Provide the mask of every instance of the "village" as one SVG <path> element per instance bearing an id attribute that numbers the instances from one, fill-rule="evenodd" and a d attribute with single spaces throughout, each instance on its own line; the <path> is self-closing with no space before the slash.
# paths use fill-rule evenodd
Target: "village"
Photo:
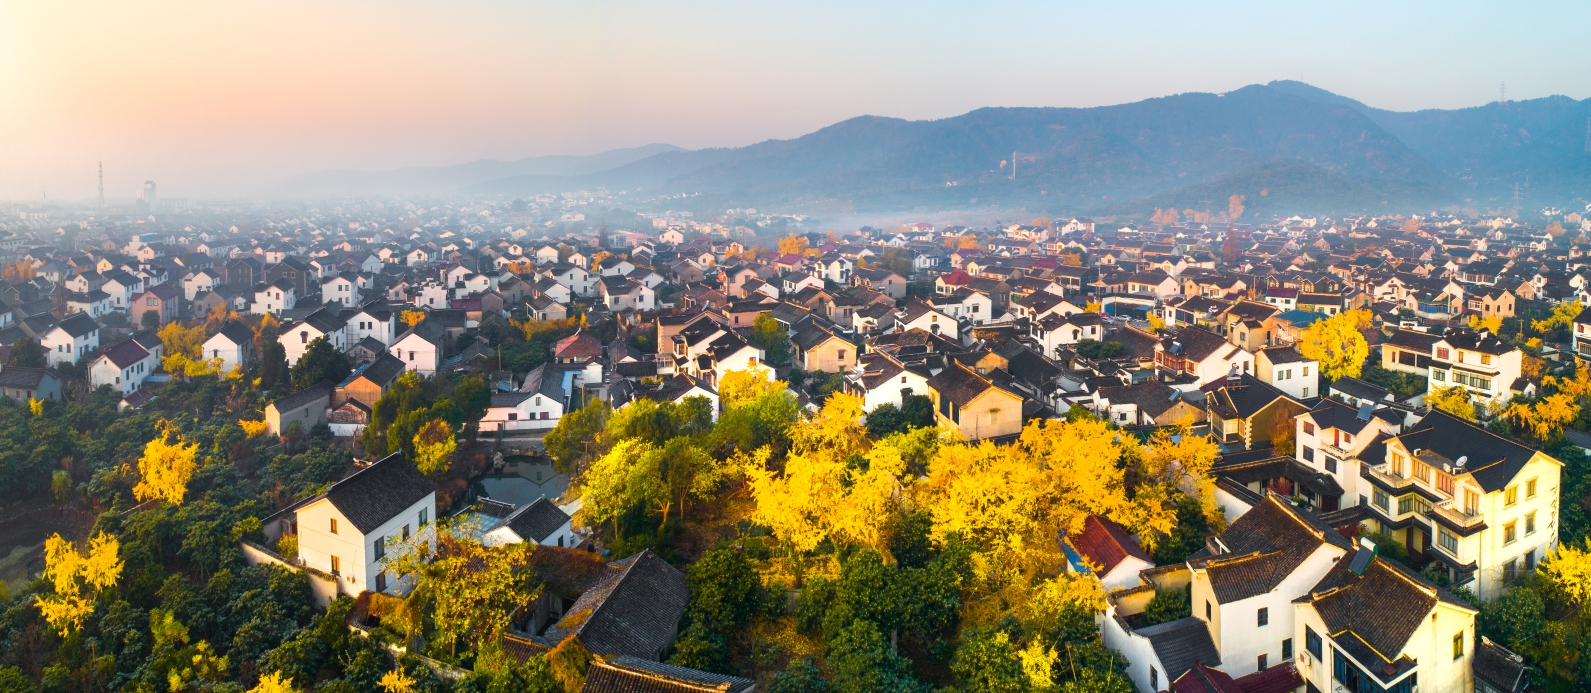
<path id="1" fill-rule="evenodd" d="M 274 213 L 204 210 L 167 200 L 124 220 L 24 213 L 9 227 L 0 302 L 0 384 L 10 416 L 65 421 L 88 401 L 104 412 L 66 461 L 3 461 L 7 478 L 61 508 L 93 508 L 119 517 L 88 524 L 131 537 L 139 517 L 199 502 L 199 477 L 249 517 L 214 513 L 215 565 L 192 568 L 195 591 L 222 566 L 295 575 L 320 615 L 381 646 L 412 691 L 467 690 L 501 674 L 526 691 L 1104 690 L 1201 692 L 1557 690 L 1591 669 L 1583 615 L 1591 517 L 1591 239 L 1591 216 L 1546 209 L 1538 226 L 1500 214 L 1245 219 L 1240 198 L 1219 214 L 1166 211 L 1148 223 L 1048 217 L 978 228 L 924 223 L 817 233 L 805 217 L 735 209 L 700 221 L 675 211 L 625 215 L 629 229 L 603 219 L 624 196 L 584 191 L 537 199 L 434 206 L 382 204 Z M 148 494 L 159 450 L 197 443 L 175 492 Z M 87 441 L 117 420 L 142 421 L 136 450 L 90 452 Z M 262 474 L 335 454 L 324 471 L 269 490 Z M 266 677 L 285 643 L 247 664 Z M 303 668 L 294 686 L 306 691 L 329 665 Z M 45 595 L 49 581 L 18 580 L 10 588 Z M 448 608 L 477 614 L 455 629 Z"/>

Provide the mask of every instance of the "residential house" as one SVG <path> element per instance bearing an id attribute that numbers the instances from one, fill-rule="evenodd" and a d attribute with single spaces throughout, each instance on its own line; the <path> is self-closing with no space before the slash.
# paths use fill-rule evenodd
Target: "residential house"
<path id="1" fill-rule="evenodd" d="M 423 375 L 429 376 L 439 369 L 444 356 L 446 335 L 445 327 L 430 320 L 422 320 L 397 337 L 390 347 L 391 353 L 404 362 L 406 370 L 416 371 Z"/>
<path id="2" fill-rule="evenodd" d="M 294 510 L 299 555 L 308 567 L 336 577 L 339 594 L 355 596 L 364 591 L 403 593 L 409 585 L 409 579 L 395 574 L 390 560 L 415 541 L 429 543 L 433 536 L 436 516 L 436 485 L 399 451 L 357 471 L 329 487 L 326 492 Z"/>
<path id="3" fill-rule="evenodd" d="M 350 400 L 359 402 L 365 406 L 373 409 L 377 400 L 388 391 L 400 376 L 408 370 L 404 362 L 383 349 L 379 356 L 355 369 L 345 380 L 336 387 L 333 406 L 340 406 Z"/>
<path id="4" fill-rule="evenodd" d="M 938 424 L 956 427 L 968 440 L 978 440 L 1020 433 L 1023 423 L 1023 399 L 1019 394 L 998 385 L 953 359 L 946 367 L 927 381 L 928 393 L 934 403 Z"/>
<path id="5" fill-rule="evenodd" d="M 155 313 L 158 317 L 158 325 L 163 325 L 177 318 L 179 314 L 179 292 L 169 284 L 158 284 L 149 287 L 146 291 L 136 294 L 130 299 L 129 318 L 133 325 L 146 325 L 144 313 Z"/>
<path id="6" fill-rule="evenodd" d="M 254 333 L 241 323 L 234 320 L 228 320 L 217 333 L 206 340 L 202 347 L 202 356 L 206 359 L 222 358 L 222 372 L 230 372 L 237 366 L 246 369 L 254 360 Z"/>
<path id="7" fill-rule="evenodd" d="M 578 543 L 578 538 L 573 531 L 571 517 L 551 500 L 542 497 L 517 509 L 507 506 L 512 511 L 493 526 L 483 528 L 481 543 L 487 546 L 497 546 L 517 543 L 574 548 Z"/>
<path id="8" fill-rule="evenodd" d="M 1210 426 L 1214 440 L 1228 450 L 1247 450 L 1269 447 L 1275 435 L 1286 432 L 1292 425 L 1293 418 L 1305 412 L 1307 408 L 1281 391 L 1251 374 L 1241 373 L 1211 382 L 1200 388 L 1206 392 Z"/>
<path id="9" fill-rule="evenodd" d="M 141 387 L 146 378 L 160 368 L 160 359 L 143 348 L 136 340 L 129 338 L 106 348 L 90 365 L 89 372 L 92 387 L 110 386 L 125 396 Z"/>
<path id="10" fill-rule="evenodd" d="M 1204 420 L 1206 414 L 1202 409 L 1183 399 L 1183 393 L 1156 379 L 1147 379 L 1129 385 L 1117 387 L 1100 387 L 1096 394 L 1096 406 L 1101 417 L 1123 426 L 1154 425 L 1174 425 L 1185 420 L 1195 422 Z"/>
<path id="11" fill-rule="evenodd" d="M 288 364 L 292 367 L 306 353 L 315 340 L 323 338 L 338 352 L 344 352 L 348 346 L 346 330 L 347 324 L 335 311 L 322 308 L 300 320 L 282 324 L 278 340 L 285 350 Z"/>
<path id="12" fill-rule="evenodd" d="M 1523 389 L 1515 383 L 1522 376 L 1523 350 L 1504 342 L 1488 331 L 1463 331 L 1441 336 L 1400 329 L 1382 347 L 1382 368 L 1414 373 L 1427 377 L 1431 387 L 1463 386 L 1477 403 L 1509 401 L 1515 389 Z"/>
<path id="13" fill-rule="evenodd" d="M 1106 590 L 1135 587 L 1140 584 L 1140 571 L 1156 567 L 1153 560 L 1143 549 L 1135 538 L 1117 523 L 1097 514 L 1090 514 L 1084 519 L 1082 531 L 1065 535 L 1063 545 L 1070 572 L 1095 575 Z"/>
<path id="14" fill-rule="evenodd" d="M 84 313 L 72 313 L 37 336 L 44 351 L 50 366 L 75 363 L 78 359 L 99 348 L 100 344 L 100 325 L 95 319 Z"/>
<path id="15" fill-rule="evenodd" d="M 60 375 L 53 367 L 35 368 L 16 366 L 0 366 L 0 394 L 24 405 L 31 400 L 63 400 L 62 385 Z"/>
<path id="16" fill-rule="evenodd" d="M 1319 396 L 1319 361 L 1302 356 L 1293 345 L 1262 347 L 1254 354 L 1254 367 L 1259 379 L 1297 399 L 1304 399 Z"/>
<path id="17" fill-rule="evenodd" d="M 267 425 L 267 432 L 273 435 L 280 435 L 296 422 L 306 434 L 317 424 L 325 421 L 334 390 L 334 383 L 322 382 L 283 397 L 278 398 L 267 405 L 264 411 L 264 419 Z"/>
<path id="18" fill-rule="evenodd" d="M 857 350 L 855 345 L 837 336 L 830 330 L 815 323 L 810 323 L 799 332 L 791 336 L 791 341 L 795 348 L 793 359 L 795 366 L 806 372 L 841 372 L 852 368 L 856 363 Z"/>
<path id="19" fill-rule="evenodd" d="M 845 390 L 861 399 L 864 411 L 872 411 L 884 404 L 891 404 L 898 408 L 903 408 L 905 397 L 913 395 L 926 396 L 927 380 L 933 376 L 926 367 L 916 364 L 909 367 L 886 352 L 873 351 L 857 356 L 857 364 L 845 375 Z"/>
<path id="20" fill-rule="evenodd" d="M 260 315 L 269 314 L 279 314 L 284 310 L 290 309 L 296 306 L 298 293 L 291 283 L 285 280 L 279 280 L 256 289 L 254 293 L 254 301 L 251 307 L 251 313 Z"/>
<path id="21" fill-rule="evenodd" d="M 1235 346 L 1212 333 L 1195 327 L 1183 327 L 1173 334 L 1160 338 L 1155 348 L 1154 357 L 1156 365 L 1163 369 L 1192 376 L 1200 386 L 1219 381 L 1233 374 L 1246 374 L 1254 371 L 1254 355 L 1240 346 Z"/>

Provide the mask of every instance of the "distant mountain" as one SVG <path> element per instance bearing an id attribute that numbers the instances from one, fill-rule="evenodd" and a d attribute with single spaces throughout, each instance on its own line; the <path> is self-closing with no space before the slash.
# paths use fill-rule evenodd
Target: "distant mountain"
<path id="1" fill-rule="evenodd" d="M 1439 186 L 1450 181 L 1444 173 L 1354 107 L 1321 102 L 1259 85 L 1224 94 L 1185 94 L 1102 108 L 988 108 L 937 121 L 909 121 L 869 116 L 848 120 L 793 140 L 772 140 L 740 148 L 672 152 L 572 180 L 522 177 L 472 186 L 470 192 L 512 194 L 600 184 L 662 192 L 702 192 L 701 204 L 775 204 L 813 198 L 849 199 L 859 211 L 999 205 L 1041 209 L 1085 211 L 1175 188 L 1214 182 L 1272 161 L 1297 161 L 1356 180 L 1399 180 Z M 1016 179 L 1011 178 L 1013 152 L 1016 160 Z"/>
<path id="2" fill-rule="evenodd" d="M 1518 183 L 1528 200 L 1551 202 L 1572 198 L 1591 197 L 1591 99 L 1576 101 L 1563 95 L 1460 109 L 1399 112 L 1373 108 L 1357 101 L 1296 81 L 1269 82 L 1268 88 L 1321 103 L 1349 107 L 1365 115 L 1454 179 L 1451 190 L 1460 198 L 1511 199 L 1511 186 Z"/>
<path id="3" fill-rule="evenodd" d="M 518 176 L 534 176 L 557 178 L 586 175 L 615 168 L 632 162 L 668 152 L 681 151 L 679 147 L 666 144 L 650 144 L 640 147 L 613 150 L 586 156 L 555 155 L 534 157 L 508 162 L 483 159 L 464 164 L 440 167 L 413 167 L 387 171 L 330 170 L 301 174 L 285 181 L 279 187 L 281 192 L 303 194 L 450 193 L 487 181 Z"/>
<path id="4" fill-rule="evenodd" d="M 1191 209 L 1198 211 L 1225 211 L 1232 195 L 1244 196 L 1245 219 L 1268 218 L 1276 214 L 1315 213 L 1335 215 L 1370 210 L 1431 209 L 1451 205 L 1458 201 L 1451 193 L 1428 183 L 1353 178 L 1298 161 L 1271 161 L 1216 181 L 1171 190 L 1098 209 L 1095 213 L 1111 215 L 1145 215 L 1162 208 Z"/>

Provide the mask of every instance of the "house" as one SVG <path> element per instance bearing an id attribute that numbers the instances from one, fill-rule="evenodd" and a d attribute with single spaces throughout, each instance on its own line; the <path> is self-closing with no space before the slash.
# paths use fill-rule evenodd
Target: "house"
<path id="1" fill-rule="evenodd" d="M 424 375 L 435 373 L 440 367 L 445 349 L 446 332 L 444 327 L 430 320 L 422 320 L 400 335 L 392 344 L 390 350 L 392 355 L 403 361 L 406 369 L 416 371 Z"/>
<path id="2" fill-rule="evenodd" d="M 1384 462 L 1366 465 L 1363 475 L 1371 492 L 1365 504 L 1366 523 L 1401 537 L 1411 554 L 1419 552 L 1443 565 L 1455 585 L 1467 585 L 1484 600 L 1499 598 L 1513 578 L 1531 570 L 1557 547 L 1560 478 L 1563 464 L 1544 453 L 1441 410 L 1433 410 L 1405 432 L 1385 439 Z"/>
<path id="3" fill-rule="evenodd" d="M 1254 301 L 1240 300 L 1227 308 L 1216 320 L 1219 332 L 1231 343 L 1250 351 L 1275 343 L 1277 326 L 1277 317 L 1280 312 L 1276 307 Z"/>
<path id="4" fill-rule="evenodd" d="M 370 422 L 371 408 L 356 400 L 348 400 L 332 408 L 328 413 L 327 422 L 333 436 L 341 438 L 358 437 Z"/>
<path id="5" fill-rule="evenodd" d="M 799 332 L 791 336 L 791 341 L 795 348 L 793 363 L 805 372 L 841 372 L 849 369 L 856 364 L 856 346 L 837 336 L 830 330 L 815 323 L 810 323 Z"/>
<path id="6" fill-rule="evenodd" d="M 136 294 L 130 299 L 129 318 L 133 325 L 145 325 L 144 314 L 150 312 L 158 314 L 159 324 L 163 325 L 177 318 L 179 314 L 179 294 L 175 288 L 167 284 L 158 284 L 149 287 L 146 291 Z"/>
<path id="7" fill-rule="evenodd" d="M 604 276 L 600 283 L 604 305 L 614 312 L 630 310 L 645 312 L 655 310 L 655 292 L 644 284 L 622 276 Z"/>
<path id="8" fill-rule="evenodd" d="M 183 293 L 186 300 L 192 301 L 199 292 L 206 291 L 212 291 L 223 283 L 221 274 L 216 270 L 207 268 L 191 274 L 183 278 Z"/>
<path id="9" fill-rule="evenodd" d="M 267 432 L 273 435 L 280 435 L 296 422 L 306 434 L 317 424 L 326 420 L 326 413 L 330 405 L 335 386 L 329 382 L 322 382 L 286 396 L 277 399 L 268 404 L 264 410 Z"/>
<path id="10" fill-rule="evenodd" d="M 1292 660 L 1296 652 L 1294 599 L 1309 594 L 1332 569 L 1349 562 L 1356 545 L 1308 511 L 1296 508 L 1274 493 L 1267 493 L 1263 500 L 1234 521 L 1220 535 L 1207 541 L 1208 558 L 1190 562 L 1192 617 L 1202 622 L 1219 654 L 1221 669 L 1230 675 L 1241 676 Z"/>
<path id="11" fill-rule="evenodd" d="M 436 485 L 399 451 L 349 475 L 294 511 L 294 524 L 298 538 L 298 552 L 307 567 L 335 576 L 340 594 L 355 596 L 364 591 L 403 593 L 409 580 L 392 574 L 388 557 L 412 542 L 430 543 L 436 514 Z"/>
<path id="12" fill-rule="evenodd" d="M 887 269 L 866 268 L 857 270 L 851 278 L 851 284 L 858 286 L 865 286 L 895 299 L 905 298 L 907 280 L 894 272 Z"/>
<path id="13" fill-rule="evenodd" d="M 1153 560 L 1142 548 L 1134 537 L 1118 524 L 1097 514 L 1090 514 L 1084 520 L 1082 531 L 1067 534 L 1063 540 L 1068 572 L 1096 575 L 1106 590 L 1122 587 L 1134 587 L 1140 583 L 1139 571 L 1155 567 Z"/>
<path id="14" fill-rule="evenodd" d="M 527 543 L 536 545 L 574 548 L 579 542 L 572 529 L 572 518 L 549 499 L 542 497 L 526 505 L 514 510 L 493 527 L 485 528 L 481 536 L 481 544 L 488 546 L 497 546 L 516 543 Z"/>
<path id="15" fill-rule="evenodd" d="M 0 394 L 19 403 L 25 404 L 32 400 L 62 400 L 62 387 L 60 375 L 53 367 L 39 368 L 32 368 L 16 366 L 0 366 Z"/>
<path id="16" fill-rule="evenodd" d="M 1297 415 L 1293 422 L 1295 447 L 1292 453 L 1302 465 L 1323 475 L 1323 481 L 1333 488 L 1326 491 L 1306 489 L 1289 495 L 1302 497 L 1310 504 L 1326 513 L 1348 507 L 1368 505 L 1374 496 L 1369 486 L 1366 467 L 1382 464 L 1385 458 L 1386 440 L 1400 433 L 1404 413 L 1367 402 L 1352 405 L 1330 399 L 1322 399 L 1306 412 Z M 1368 508 L 1361 508 L 1360 514 L 1371 512 Z M 1278 492 L 1291 491 L 1283 486 Z"/>
<path id="17" fill-rule="evenodd" d="M 321 298 L 324 305 L 338 304 L 350 308 L 360 304 L 360 288 L 359 276 L 353 272 L 344 272 L 319 280 Z"/>
<path id="18" fill-rule="evenodd" d="M 1461 386 L 1479 403 L 1509 401 L 1513 384 L 1522 374 L 1523 350 L 1504 342 L 1488 331 L 1464 331 L 1437 336 L 1426 333 L 1400 329 L 1382 346 L 1381 359 L 1383 368 L 1427 376 L 1431 388 Z"/>
<path id="19" fill-rule="evenodd" d="M 951 361 L 946 367 L 927 381 L 928 393 L 934 404 L 938 424 L 956 427 L 969 441 L 1020 433 L 1023 423 L 1023 398 L 1011 390 L 996 385 L 988 378 L 975 372 L 959 362 Z"/>
<path id="20" fill-rule="evenodd" d="M 1318 385 L 1319 375 L 1319 360 L 1304 358 L 1293 345 L 1263 347 L 1254 354 L 1254 368 L 1259 379 L 1297 399 L 1306 399 L 1321 395 Z"/>
<path id="21" fill-rule="evenodd" d="M 1254 372 L 1254 355 L 1239 346 L 1235 346 L 1212 333 L 1196 327 L 1183 327 L 1173 334 L 1159 339 L 1154 355 L 1156 365 L 1164 369 L 1185 374 L 1194 377 L 1200 386 L 1221 380 L 1234 373 L 1243 374 Z"/>
<path id="22" fill-rule="evenodd" d="M 1446 691 L 1484 690 L 1472 677 L 1478 642 L 1476 627 L 1477 609 L 1394 560 L 1378 557 L 1375 545 L 1362 538 L 1352 560 L 1340 560 L 1314 585 L 1295 599 L 1287 610 L 1295 613 L 1294 627 L 1287 642 L 1302 643 L 1301 668 L 1309 687 L 1316 690 L 1387 691 L 1423 690 Z M 1282 653 L 1284 662 L 1291 654 L 1285 646 Z"/>
<path id="23" fill-rule="evenodd" d="M 1157 299 L 1163 299 L 1181 293 L 1181 285 L 1175 278 L 1158 269 L 1149 271 L 1134 273 L 1127 278 L 1127 293 L 1151 295 Z"/>
<path id="24" fill-rule="evenodd" d="M 913 299 L 896 315 L 894 332 L 904 332 L 914 328 L 923 330 L 934 335 L 943 335 L 953 340 L 959 339 L 959 324 L 955 319 L 938 310 L 933 306 L 918 299 Z"/>
<path id="25" fill-rule="evenodd" d="M 845 390 L 861 399 L 864 411 L 872 411 L 884 404 L 891 404 L 898 408 L 903 407 L 905 397 L 913 395 L 926 396 L 928 379 L 932 377 L 928 369 L 916 363 L 909 367 L 886 352 L 873 351 L 858 356 L 856 365 L 845 376 Z"/>
<path id="26" fill-rule="evenodd" d="M 1211 433 L 1215 441 L 1228 450 L 1240 449 L 1247 450 L 1269 447 L 1274 435 L 1285 433 L 1292 424 L 1293 418 L 1305 412 L 1307 407 L 1276 388 L 1249 373 L 1236 373 L 1204 385 L 1201 389 L 1205 391 Z"/>
<path id="27" fill-rule="evenodd" d="M 338 406 L 350 400 L 359 402 L 368 408 L 373 408 L 377 400 L 388 391 L 400 376 L 407 370 L 403 361 L 383 350 L 375 359 L 358 367 L 341 383 L 336 387 L 333 406 Z"/>
<path id="28" fill-rule="evenodd" d="M 315 340 L 323 338 L 338 352 L 347 350 L 346 330 L 347 324 L 335 311 L 322 308 L 307 316 L 301 321 L 289 322 L 282 325 L 278 341 L 284 348 L 289 366 L 295 365 Z"/>
<path id="29" fill-rule="evenodd" d="M 136 340 L 130 338 L 106 348 L 90 365 L 89 372 L 92 387 L 111 386 L 125 396 L 138 389 L 149 375 L 160 368 L 160 359 L 141 347 Z"/>
<path id="30" fill-rule="evenodd" d="M 222 372 L 229 372 L 237 367 L 247 368 L 254 360 L 254 333 L 244 325 L 234 320 L 228 320 L 217 333 L 205 341 L 202 347 L 202 354 L 205 359 L 222 358 Z"/>
<path id="31" fill-rule="evenodd" d="M 100 323 L 85 313 L 73 313 L 37 336 L 51 366 L 74 363 L 81 357 L 99 348 Z"/>
<path id="32" fill-rule="evenodd" d="M 1039 343 L 1045 354 L 1058 358 L 1062 352 L 1062 347 L 1075 344 L 1085 339 L 1100 341 L 1103 334 L 1102 317 L 1097 313 L 1075 313 L 1067 315 L 1053 312 L 1040 319 L 1029 322 L 1030 335 Z"/>
<path id="33" fill-rule="evenodd" d="M 1153 425 L 1174 425 L 1185 420 L 1200 422 L 1206 417 L 1202 409 L 1183 399 L 1183 393 L 1156 379 L 1147 379 L 1127 386 L 1113 387 L 1100 387 L 1096 394 L 1097 408 L 1102 417 L 1122 426 Z"/>
<path id="34" fill-rule="evenodd" d="M 647 399 L 658 403 L 669 402 L 678 405 L 693 397 L 700 397 L 707 400 L 715 422 L 721 406 L 719 395 L 711 384 L 699 378 L 684 374 L 675 374 L 656 385 L 638 384 L 627 381 L 617 384 L 613 390 L 612 401 L 614 408 L 622 408 L 640 399 Z"/>
<path id="35" fill-rule="evenodd" d="M 656 662 L 666 659 L 673 645 L 680 619 L 689 600 L 685 574 L 647 549 L 639 553 L 608 564 L 593 586 L 585 591 L 563 612 L 580 618 L 566 617 L 547 627 L 540 635 L 511 634 L 511 639 L 530 645 L 530 651 L 554 647 L 574 636 L 588 651 L 605 653 L 604 660 L 614 662 L 626 657 Z M 648 679 L 646 687 L 635 689 L 618 688 L 605 690 L 687 691 L 692 689 L 657 685 L 656 679 Z M 708 690 L 734 690 L 721 682 Z M 516 643 L 507 642 L 504 649 L 512 649 Z"/>
<path id="36" fill-rule="evenodd" d="M 390 344 L 396 333 L 399 314 L 391 307 L 378 299 L 370 302 L 355 310 L 344 309 L 337 314 L 345 323 L 346 343 L 352 345 L 367 339 L 373 339 L 384 346 Z"/>
<path id="37" fill-rule="evenodd" d="M 297 298 L 299 294 L 290 282 L 283 280 L 278 280 L 270 284 L 257 288 L 254 293 L 254 302 L 251 307 L 251 314 L 280 314 L 281 311 L 295 307 Z"/>
<path id="38" fill-rule="evenodd" d="M 517 392 L 493 394 L 489 408 L 479 424 L 482 430 L 514 431 L 523 430 L 544 430 L 554 428 L 567 410 L 569 395 L 563 384 L 565 371 L 548 367 L 556 364 L 543 364 L 528 374 L 524 384 Z"/>

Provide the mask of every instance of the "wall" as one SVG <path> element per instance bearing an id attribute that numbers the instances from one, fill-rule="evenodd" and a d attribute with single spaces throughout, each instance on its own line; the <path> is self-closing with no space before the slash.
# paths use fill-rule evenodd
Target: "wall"
<path id="1" fill-rule="evenodd" d="M 1507 561 L 1517 559 L 1522 562 L 1525 554 L 1535 548 L 1537 561 L 1557 547 L 1558 523 L 1557 511 L 1561 472 L 1561 467 L 1539 452 L 1520 472 L 1510 484 L 1518 484 L 1518 503 L 1512 507 L 1505 507 L 1505 489 L 1481 498 L 1481 508 L 1488 528 L 1479 534 L 1479 555 L 1477 563 L 1477 592 L 1483 599 L 1492 600 L 1500 597 L 1505 590 L 1503 568 Z M 1504 526 L 1510 522 L 1517 522 L 1517 540 L 1510 544 L 1504 544 Z M 1532 512 L 1536 513 L 1536 528 L 1534 533 L 1525 535 L 1525 516 Z M 1526 481 L 1532 478 L 1537 478 L 1537 495 L 1533 498 L 1526 498 Z"/>
<path id="2" fill-rule="evenodd" d="M 324 609 L 338 597 L 337 581 L 329 575 L 317 570 L 307 570 L 303 567 L 288 562 L 285 558 L 262 546 L 245 540 L 239 544 L 248 565 L 264 563 L 280 565 L 293 570 L 304 572 L 308 575 L 314 601 L 318 608 Z"/>
<path id="3" fill-rule="evenodd" d="M 273 403 L 267 406 L 265 410 L 265 419 L 268 425 L 266 431 L 277 436 L 294 422 L 299 422 L 305 433 L 309 432 L 315 425 L 325 420 L 331 397 L 329 396 L 317 398 L 306 405 L 298 407 L 288 412 L 280 412 Z"/>

